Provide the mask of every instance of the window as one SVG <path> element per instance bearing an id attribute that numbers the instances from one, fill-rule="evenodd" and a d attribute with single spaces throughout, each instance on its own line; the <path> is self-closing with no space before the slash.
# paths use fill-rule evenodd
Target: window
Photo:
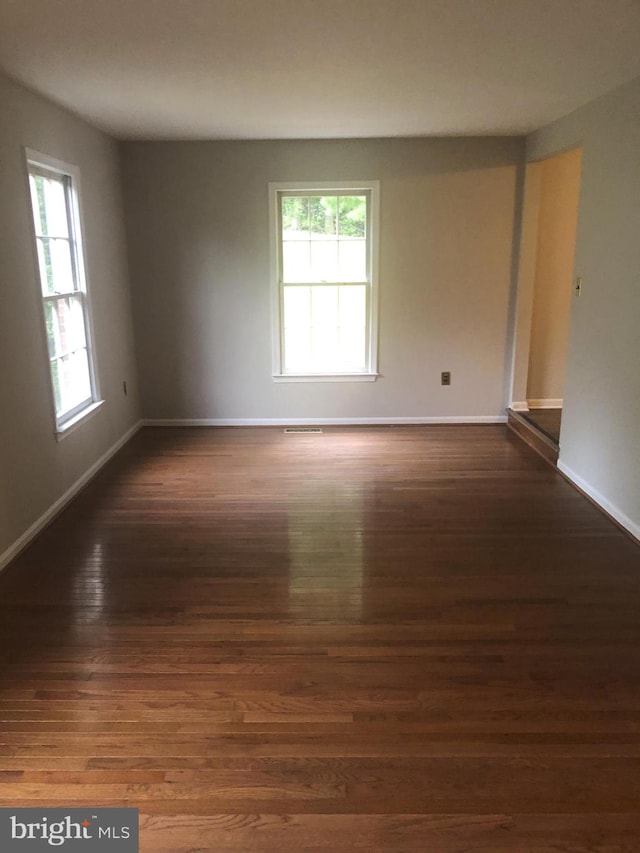
<path id="1" fill-rule="evenodd" d="M 275 380 L 374 380 L 376 376 L 377 330 L 376 253 L 378 206 L 378 182 L 327 185 L 270 184 L 273 253 L 274 375 Z"/>
<path id="2" fill-rule="evenodd" d="M 57 432 L 62 433 L 97 405 L 98 396 L 91 342 L 91 325 L 82 251 L 78 191 L 78 172 L 74 167 L 27 150 L 27 162 L 42 305 Z"/>

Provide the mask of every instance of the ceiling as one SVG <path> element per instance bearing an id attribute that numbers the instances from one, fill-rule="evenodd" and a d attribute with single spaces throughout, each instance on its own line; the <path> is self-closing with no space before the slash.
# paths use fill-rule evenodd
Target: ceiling
<path id="1" fill-rule="evenodd" d="M 541 126 L 640 74 L 640 0 L 0 0 L 0 66 L 8 75 L 79 114 L 119 139 L 201 139 L 308 138 L 497 134 L 521 134 Z"/>

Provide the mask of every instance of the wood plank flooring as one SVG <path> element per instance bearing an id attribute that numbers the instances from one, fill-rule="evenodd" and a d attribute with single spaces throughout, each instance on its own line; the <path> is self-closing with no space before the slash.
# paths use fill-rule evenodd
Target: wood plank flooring
<path id="1" fill-rule="evenodd" d="M 327 429 L 320 435 L 284 435 L 281 429 L 145 429 L 0 577 L 0 805 L 22 806 L 136 806 L 141 812 L 141 850 L 147 853 L 202 851 L 640 851 L 640 549 L 550 467 L 501 425 L 428 427 Z"/>

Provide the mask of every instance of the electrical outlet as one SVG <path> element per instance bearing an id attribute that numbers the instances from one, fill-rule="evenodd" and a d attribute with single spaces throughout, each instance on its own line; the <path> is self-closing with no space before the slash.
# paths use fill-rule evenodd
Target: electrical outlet
<path id="1" fill-rule="evenodd" d="M 450 386 L 451 384 L 451 373 L 448 371 L 443 371 L 441 374 L 441 385 L 444 386 Z"/>
<path id="2" fill-rule="evenodd" d="M 576 296 L 580 296 L 581 295 L 582 289 L 583 279 L 581 275 L 576 278 L 575 289 Z"/>

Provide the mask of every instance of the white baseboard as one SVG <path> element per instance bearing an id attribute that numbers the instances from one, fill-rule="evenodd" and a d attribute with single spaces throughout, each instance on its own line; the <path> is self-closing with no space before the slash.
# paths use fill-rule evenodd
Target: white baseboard
<path id="1" fill-rule="evenodd" d="M 514 411 L 525 411 L 523 412 L 529 411 L 529 406 L 527 401 L 520 401 L 516 402 L 511 402 L 510 409 Z"/>
<path id="2" fill-rule="evenodd" d="M 29 544 L 33 538 L 47 526 L 99 471 L 129 440 L 143 426 L 142 421 L 139 421 L 131 428 L 113 445 L 79 478 L 72 485 L 57 501 L 53 504 L 7 549 L 0 556 L 0 572 Z"/>
<path id="3" fill-rule="evenodd" d="M 145 419 L 142 423 L 146 426 L 184 427 L 191 426 L 298 426 L 333 425 L 337 426 L 360 425 L 416 425 L 439 424 L 502 424 L 507 422 L 507 416 L 454 416 L 432 417 L 375 417 L 353 418 L 275 418 L 271 419 L 247 418 L 189 419 Z"/>
<path id="4" fill-rule="evenodd" d="M 589 497 L 603 510 L 637 539 L 640 540 L 640 525 L 636 523 L 618 508 L 614 505 L 597 490 L 565 464 L 559 460 L 557 464 L 558 469 L 573 483 L 583 492 Z"/>
<path id="5" fill-rule="evenodd" d="M 537 398 L 527 399 L 528 408 L 562 408 L 563 404 L 563 398 L 545 398 L 539 399 Z"/>

